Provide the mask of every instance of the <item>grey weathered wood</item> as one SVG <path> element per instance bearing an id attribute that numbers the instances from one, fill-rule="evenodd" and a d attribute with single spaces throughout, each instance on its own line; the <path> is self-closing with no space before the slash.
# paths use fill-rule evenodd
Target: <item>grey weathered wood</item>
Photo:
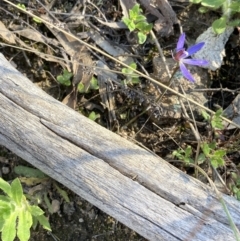
<path id="1" fill-rule="evenodd" d="M 100 126 L 64 105 L 45 93 L 10 65 L 0 53 L 0 144 L 6 147 L 99 208 L 150 240 L 172 241 L 179 240 L 203 241 L 210 240 L 235 240 L 222 207 L 212 190 L 204 184 L 188 176 L 159 158 L 119 136 Z M 230 212 L 236 224 L 240 227 L 240 203 L 231 197 L 224 196 Z M 130 179 L 135 176 L 134 180 Z"/>

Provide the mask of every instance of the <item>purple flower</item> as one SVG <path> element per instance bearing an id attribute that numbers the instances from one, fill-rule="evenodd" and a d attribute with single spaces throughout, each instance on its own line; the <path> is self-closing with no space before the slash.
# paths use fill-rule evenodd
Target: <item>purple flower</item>
<path id="1" fill-rule="evenodd" d="M 203 65 L 207 65 L 209 61 L 203 60 L 191 59 L 187 57 L 189 57 L 198 51 L 203 47 L 205 43 L 203 42 L 199 43 L 188 48 L 187 51 L 186 51 L 184 47 L 185 37 L 185 33 L 183 33 L 179 38 L 177 45 L 177 47 L 173 54 L 173 59 L 178 62 L 179 62 L 180 69 L 184 77 L 192 82 L 194 82 L 195 81 L 192 75 L 186 67 L 185 64 L 201 66 Z"/>

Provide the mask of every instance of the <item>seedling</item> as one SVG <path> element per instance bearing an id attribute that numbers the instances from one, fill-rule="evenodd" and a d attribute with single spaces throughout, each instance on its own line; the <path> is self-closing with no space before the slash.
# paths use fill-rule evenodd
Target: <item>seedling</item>
<path id="1" fill-rule="evenodd" d="M 90 80 L 90 85 L 88 89 L 86 90 L 85 91 L 85 87 L 83 83 L 80 83 L 78 86 L 78 91 L 81 93 L 87 93 L 91 91 L 89 90 L 98 90 L 99 88 L 98 81 L 95 77 L 91 77 L 93 78 Z"/>
<path id="2" fill-rule="evenodd" d="M 20 182 L 18 178 L 12 181 L 11 185 L 7 182 L 0 178 L 0 189 L 7 195 L 0 195 L 0 223 L 1 241 L 13 241 L 16 236 L 22 241 L 28 241 L 30 237 L 30 229 L 34 223 L 38 222 L 42 225 L 44 229 L 51 231 L 50 225 L 47 219 L 44 215 L 44 211 L 36 205 L 30 205 L 25 196 Z"/>
<path id="3" fill-rule="evenodd" d="M 140 82 L 139 75 L 138 75 L 133 71 L 137 69 L 137 67 L 136 62 L 135 64 L 134 62 L 129 65 L 132 68 L 123 68 L 122 71 L 123 74 L 126 75 L 126 79 L 123 80 L 125 85 L 130 84 L 130 85 L 137 84 Z"/>
<path id="4" fill-rule="evenodd" d="M 129 10 L 129 17 L 123 17 L 122 20 L 126 25 L 130 31 L 130 32 L 134 31 L 138 31 L 137 36 L 138 34 L 138 40 L 139 44 L 143 44 L 146 40 L 147 39 L 147 35 L 152 29 L 153 25 L 148 23 L 145 16 L 141 14 L 143 13 L 142 9 L 141 9 L 139 4 L 135 4 L 132 9 Z"/>
<path id="5" fill-rule="evenodd" d="M 196 4 L 200 4 L 203 5 L 199 8 L 199 12 L 204 13 L 205 13 L 210 10 L 216 10 L 220 8 L 222 8 L 222 15 L 219 19 L 215 20 L 212 24 L 213 29 L 216 34 L 220 34 L 224 32 L 227 26 L 231 26 L 236 27 L 234 26 L 239 26 L 240 22 L 240 20 L 239 19 L 233 20 L 230 19 L 233 14 L 238 13 L 240 12 L 240 1 L 238 0 L 231 0 L 233 1 L 225 0 L 191 0 L 189 1 Z"/>
<path id="6" fill-rule="evenodd" d="M 70 80 L 73 75 L 72 73 L 67 70 L 64 70 L 62 75 L 58 75 L 57 78 L 58 82 L 64 85 L 69 86 L 71 85 L 71 80 Z"/>
<path id="7" fill-rule="evenodd" d="M 226 154 L 226 150 L 219 148 L 215 140 L 210 140 L 210 142 L 203 142 L 201 146 L 201 151 L 202 151 L 199 155 L 197 160 L 197 164 L 201 164 L 208 160 L 213 167 L 216 168 L 223 166 L 225 164 L 224 157 Z M 202 114 L 205 119 L 209 122 L 214 132 L 215 132 L 220 129 L 223 129 L 223 125 L 221 117 L 223 111 L 221 109 L 217 111 L 216 112 L 211 118 L 204 110 Z M 190 146 L 188 146 L 185 150 L 181 149 L 173 151 L 172 155 L 178 158 L 178 159 L 182 160 L 186 163 L 194 163 L 192 155 L 192 150 Z"/>
<path id="8" fill-rule="evenodd" d="M 89 115 L 88 118 L 94 121 L 99 118 L 100 118 L 100 114 L 96 114 L 93 110 Z"/>

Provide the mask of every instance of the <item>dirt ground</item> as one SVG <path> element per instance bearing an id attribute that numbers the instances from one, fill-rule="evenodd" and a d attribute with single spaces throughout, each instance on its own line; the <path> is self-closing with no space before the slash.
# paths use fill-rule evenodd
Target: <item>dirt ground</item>
<path id="1" fill-rule="evenodd" d="M 140 96 L 136 90 L 145 93 L 149 83 L 143 79 L 141 84 L 128 86 L 127 89 L 114 87 L 112 91 L 115 101 L 115 112 L 117 123 L 110 123 L 107 110 L 103 110 L 98 90 L 92 90 L 87 93 L 78 93 L 78 100 L 75 107 L 76 110 L 87 116 L 94 110 L 100 117 L 96 119 L 98 123 L 114 131 L 119 131 L 138 142 L 168 161 L 172 160 L 172 152 L 187 143 L 195 148 L 196 146 L 192 140 L 193 136 L 182 117 L 164 124 L 159 127 L 159 123 L 154 123 L 148 113 L 138 116 L 144 109 Z M 39 227 L 33 231 L 30 240 L 47 241 L 59 240 L 64 241 L 142 241 L 147 240 L 70 191 L 58 184 L 67 193 L 71 203 L 67 203 L 56 191 L 53 180 L 49 180 L 45 186 L 38 191 L 43 197 L 45 193 L 51 202 L 56 201 L 59 205 L 53 214 L 49 213 L 48 207 L 41 198 L 40 205 L 46 212 L 52 228 L 51 234 Z M 56 79 L 62 72 L 62 67 L 59 63 L 51 64 L 33 53 L 16 49 L 12 47 L 2 45 L 0 50 L 7 59 L 11 60 L 18 70 L 49 94 L 61 101 L 71 92 L 70 88 L 60 84 Z M 238 93 L 239 85 L 239 60 L 240 48 L 237 42 L 232 40 L 238 38 L 238 32 L 236 28 L 226 46 L 226 56 L 220 71 L 208 71 L 209 85 L 205 88 L 212 89 L 227 88 L 234 91 L 206 91 L 209 101 L 209 108 L 216 110 L 216 105 L 225 108 L 230 104 Z M 91 23 L 89 29 L 94 26 L 105 33 L 109 40 L 127 49 L 133 56 L 137 55 L 136 61 L 150 74 L 154 72 L 152 58 L 158 54 L 154 44 L 150 39 L 142 46 L 135 43 L 131 43 L 126 31 L 122 29 L 118 30 L 102 25 L 90 17 L 86 20 Z M 183 1 L 170 1 L 184 31 L 187 35 L 189 43 L 194 42 L 197 37 L 210 26 L 214 19 L 219 16 L 219 12 L 210 12 L 206 14 L 196 14 L 198 7 Z M 218 169 L 221 175 L 227 177 L 227 171 L 234 166 L 237 170 L 240 160 L 239 146 L 237 142 L 240 132 L 235 130 L 227 131 L 220 132 L 224 139 L 220 144 L 228 150 L 225 168 Z M 0 3 L 0 19 L 9 27 L 15 24 L 25 26 L 27 22 L 45 36 L 54 38 L 53 34 L 42 24 L 38 24 L 6 4 Z M 18 176 L 13 170 L 18 165 L 30 166 L 28 163 L 16 156 L 4 147 L 0 147 L 0 174 L 4 179 L 9 181 Z M 122 14 L 118 1 L 113 0 L 109 1 L 92 1 L 109 21 L 120 21 Z M 157 37 L 166 57 L 170 57 L 180 34 L 178 25 L 173 25 L 174 32 L 165 37 Z M 70 12 L 77 0 L 57 0 L 54 6 L 54 11 Z M 24 4 L 35 13 L 45 11 L 37 1 L 16 1 L 11 2 Z M 44 44 L 32 42 L 21 36 L 22 41 L 30 42 L 39 51 L 52 54 L 60 55 L 58 51 L 54 52 L 51 48 L 47 48 Z M 209 138 L 209 130 L 206 125 L 198 129 L 203 137 Z M 93 5 L 88 4 L 86 10 L 86 16 L 94 15 L 96 9 Z M 191 175 L 194 169 L 178 163 L 177 167 Z M 86 27 L 79 24 L 78 27 L 73 27 L 73 31 L 80 33 L 86 31 Z M 121 72 L 121 68 L 114 63 L 108 62 L 109 66 Z M 98 57 L 96 53 L 91 52 L 91 57 L 95 62 Z M 24 185 L 24 190 L 29 192 L 29 187 Z M 85 42 L 92 43 L 90 39 L 86 37 Z M 175 126 L 175 133 L 171 132 L 171 127 Z M 86 99 L 89 104 L 86 106 Z M 27 63 L 31 60 L 30 65 Z"/>

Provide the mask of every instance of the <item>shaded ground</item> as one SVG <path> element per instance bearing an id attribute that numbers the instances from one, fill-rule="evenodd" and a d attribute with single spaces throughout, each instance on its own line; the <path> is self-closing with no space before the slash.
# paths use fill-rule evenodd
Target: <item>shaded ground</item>
<path id="1" fill-rule="evenodd" d="M 141 241 L 145 239 L 96 208 L 68 190 L 66 190 L 71 202 L 67 204 L 57 192 L 51 180 L 41 191 L 46 193 L 50 201 L 57 200 L 60 204 L 59 210 L 53 214 L 49 213 L 46 205 L 42 201 L 41 206 L 46 210 L 53 231 L 51 235 L 40 228 L 32 233 L 31 240 L 47 240 L 77 241 L 94 240 Z M 143 111 L 142 98 L 136 90 L 146 95 L 153 94 L 146 91 L 149 84 L 147 80 L 142 80 L 141 85 L 129 86 L 125 89 L 114 86 L 112 91 L 115 101 L 115 112 L 118 124 L 112 126 L 113 131 L 119 130 L 122 135 L 140 143 L 167 160 L 172 161 L 171 153 L 180 146 L 184 147 L 188 144 L 195 148 L 196 144 L 188 125 L 182 118 L 164 123 L 159 127 L 150 119 L 148 113 L 138 116 Z M 60 84 L 55 80 L 62 70 L 61 64 L 51 64 L 32 53 L 25 52 L 9 47 L 2 47 L 1 51 L 5 57 L 14 62 L 20 72 L 24 74 L 37 85 L 54 97 L 61 101 L 69 94 L 69 88 Z M 237 42 L 231 39 L 238 37 L 238 31 L 235 31 L 226 46 L 226 57 L 222 68 L 218 71 L 209 73 L 209 78 L 213 83 L 205 88 L 227 88 L 233 91 L 205 91 L 209 98 L 209 107 L 216 110 L 215 103 L 226 109 L 236 95 L 239 87 L 239 57 L 240 49 Z M 209 27 L 218 14 L 210 12 L 204 15 L 196 15 L 197 6 L 188 7 L 188 3 L 179 3 L 175 2 L 171 3 L 180 20 L 183 29 L 187 34 L 189 43 L 194 42 L 198 35 Z M 125 30 L 112 30 L 91 19 L 93 24 L 105 31 L 108 38 L 112 41 L 122 45 L 133 55 L 141 56 L 137 60 L 149 73 L 153 73 L 152 59 L 157 53 L 155 46 L 150 40 L 143 46 L 129 43 Z M 229 174 L 226 170 L 237 170 L 240 158 L 238 141 L 240 132 L 233 130 L 220 132 L 222 138 L 215 139 L 228 150 L 226 161 L 226 169 L 220 167 L 219 171 L 226 180 Z M 83 94 L 78 93 L 78 102 L 76 110 L 87 116 L 93 110 L 101 116 L 96 121 L 105 127 L 109 127 L 108 112 L 102 108 L 98 90 L 92 90 L 91 92 Z M 29 165 L 4 148 L 0 148 L 0 166 L 4 180 L 11 180 L 17 176 L 13 171 L 16 165 Z M 116 1 L 102 1 L 102 3 L 95 2 L 108 20 L 121 20 L 121 11 Z M 180 32 L 176 25 L 174 35 L 158 39 L 164 51 L 165 55 L 169 57 L 176 44 Z M 20 18 L 14 18 L 1 8 L 0 15 L 7 27 L 12 20 L 15 24 L 26 24 L 22 21 L 29 21 L 25 16 L 8 7 L 7 11 Z M 55 10 L 69 12 L 77 1 L 57 1 Z M 217 134 L 210 131 L 207 124 L 198 129 L 205 139 L 214 139 L 211 135 Z M 31 24 L 40 32 L 49 37 L 53 37 L 47 28 L 30 21 Z M 193 169 L 179 163 L 178 167 L 189 174 L 193 174 Z M 47 52 L 47 48 L 41 44 L 33 43 L 39 51 Z M 36 12 L 42 7 L 31 2 L 28 6 Z M 86 10 L 87 14 L 97 14 L 90 4 Z M 110 66 L 121 72 L 121 68 L 110 62 Z M 84 104 L 83 97 L 88 100 L 90 107 Z M 73 30 L 80 31 L 81 26 Z M 31 60 L 30 67 L 27 60 Z M 92 54 L 94 61 L 96 56 Z M 26 192 L 29 187 L 25 186 Z M 27 42 L 26 38 L 21 39 Z"/>

